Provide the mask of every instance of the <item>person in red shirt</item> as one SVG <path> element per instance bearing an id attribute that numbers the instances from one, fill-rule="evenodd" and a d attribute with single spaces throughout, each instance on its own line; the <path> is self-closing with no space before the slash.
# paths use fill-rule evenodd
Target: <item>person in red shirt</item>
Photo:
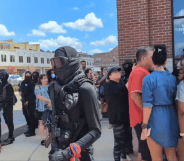
<path id="1" fill-rule="evenodd" d="M 129 106 L 130 122 L 130 126 L 135 128 L 136 133 L 138 140 L 139 150 L 138 159 L 136 160 L 140 161 L 144 160 L 147 161 L 151 161 L 151 157 L 150 152 L 145 139 L 144 141 L 140 139 L 142 131 L 142 129 L 141 125 L 143 121 L 143 112 L 142 93 L 142 85 L 143 79 L 146 75 L 150 74 L 148 70 L 152 69 L 153 66 L 152 57 L 154 49 L 155 48 L 149 47 L 140 47 L 137 52 L 136 54 L 137 64 L 135 68 L 132 71 L 130 75 L 128 83 L 129 101 Z"/>

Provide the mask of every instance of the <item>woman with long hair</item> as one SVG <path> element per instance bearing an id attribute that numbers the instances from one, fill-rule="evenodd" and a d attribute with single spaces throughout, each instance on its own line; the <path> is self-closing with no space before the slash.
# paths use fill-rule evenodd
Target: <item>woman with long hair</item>
<path id="1" fill-rule="evenodd" d="M 146 76 L 143 81 L 142 95 L 143 103 L 143 119 L 141 139 L 142 140 L 148 139 L 147 140 L 148 145 L 151 155 L 153 161 L 163 161 L 163 151 L 164 149 L 168 161 L 177 161 L 176 151 L 176 147 L 178 143 L 178 134 L 179 128 L 177 115 L 176 110 L 173 106 L 173 100 L 177 87 L 177 81 L 175 77 L 164 69 L 167 61 L 167 53 L 165 45 L 156 45 L 155 48 L 152 59 L 154 64 L 154 70 L 151 74 Z"/>
<path id="2" fill-rule="evenodd" d="M 41 144 L 44 145 L 45 129 L 44 124 L 43 126 L 42 115 L 43 113 L 46 109 L 51 107 L 51 101 L 49 97 L 48 90 L 48 78 L 46 74 L 41 74 L 39 77 L 37 85 L 35 87 L 36 103 L 37 117 L 39 121 L 39 130 L 41 137 Z"/>

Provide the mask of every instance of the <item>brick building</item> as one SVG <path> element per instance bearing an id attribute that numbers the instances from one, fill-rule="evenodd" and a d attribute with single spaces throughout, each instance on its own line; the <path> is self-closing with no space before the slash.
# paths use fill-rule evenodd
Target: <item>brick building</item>
<path id="1" fill-rule="evenodd" d="M 184 8 L 181 10 L 177 9 L 177 3 L 173 9 L 173 5 L 174 1 L 170 0 L 133 0 L 129 1 L 125 0 L 117 0 L 117 4 L 118 26 L 118 31 L 119 63 L 121 64 L 127 59 L 135 59 L 135 54 L 138 47 L 143 46 L 150 46 L 156 44 L 166 44 L 168 51 L 168 65 L 172 69 L 173 59 L 177 51 L 175 49 L 177 44 L 175 44 L 178 39 L 175 35 L 174 28 L 181 28 L 184 23 L 184 13 L 183 15 Z M 180 40 L 183 44 L 182 48 L 184 49 L 184 35 Z M 175 26 L 179 24 L 174 21 L 180 19 L 180 26 Z M 172 11 L 175 10 L 175 13 Z M 180 3 L 184 4 L 183 2 Z M 175 42 L 174 40 L 175 37 Z"/>
<path id="2" fill-rule="evenodd" d="M 114 66 L 119 65 L 118 50 L 118 46 L 116 47 L 109 52 L 105 53 L 102 53 L 94 54 L 94 66 L 97 67 L 110 67 Z"/>

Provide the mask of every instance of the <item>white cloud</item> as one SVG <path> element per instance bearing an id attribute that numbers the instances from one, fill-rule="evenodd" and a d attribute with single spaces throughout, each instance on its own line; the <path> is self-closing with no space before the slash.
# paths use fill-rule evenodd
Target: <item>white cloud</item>
<path id="1" fill-rule="evenodd" d="M 174 22 L 174 26 L 177 27 L 182 27 L 180 26 L 184 25 L 184 19 L 175 19 Z M 184 16 L 184 9 L 183 9 L 179 11 L 176 15 L 177 16 Z"/>
<path id="2" fill-rule="evenodd" d="M 88 38 L 89 36 L 89 34 L 85 34 L 85 38 Z"/>
<path id="3" fill-rule="evenodd" d="M 82 43 L 78 41 L 80 40 L 76 38 L 67 37 L 63 37 L 61 34 L 60 37 L 59 35 L 57 39 L 50 38 L 52 39 L 46 39 L 40 40 L 37 42 L 30 42 L 30 44 L 40 44 L 41 48 L 47 49 L 52 48 L 56 48 L 64 46 L 70 46 L 74 48 L 78 51 L 81 51 L 82 45 Z"/>
<path id="4" fill-rule="evenodd" d="M 104 45 L 114 44 L 118 43 L 117 38 L 116 36 L 111 35 L 105 39 L 103 39 L 99 41 L 92 42 L 89 44 L 95 46 Z"/>
<path id="5" fill-rule="evenodd" d="M 89 52 L 93 54 L 98 53 L 102 53 L 102 51 L 98 49 L 93 49 L 95 50 L 92 50 Z"/>
<path id="6" fill-rule="evenodd" d="M 113 17 L 113 13 L 110 13 L 109 16 L 112 17 Z"/>
<path id="7" fill-rule="evenodd" d="M 42 31 L 33 29 L 32 32 L 32 34 L 27 34 L 27 36 L 46 36 L 46 34 Z"/>
<path id="8" fill-rule="evenodd" d="M 86 6 L 87 7 L 94 7 L 94 3 L 92 1 L 91 4 Z"/>
<path id="9" fill-rule="evenodd" d="M 182 9 L 175 15 L 178 16 L 184 16 L 184 9 Z"/>
<path id="10" fill-rule="evenodd" d="M 9 32 L 6 27 L 7 26 L 5 26 L 2 24 L 0 24 L 0 36 L 14 36 L 15 34 L 15 32 Z"/>
<path id="11" fill-rule="evenodd" d="M 74 10 L 80 10 L 78 9 L 80 8 L 76 7 L 71 8 Z"/>
<path id="12" fill-rule="evenodd" d="M 114 48 L 110 48 L 109 51 L 110 51 Z"/>
<path id="13" fill-rule="evenodd" d="M 64 26 L 69 27 L 75 29 L 77 29 L 83 31 L 93 31 L 97 28 L 102 28 L 103 26 L 103 24 L 100 18 L 97 18 L 96 16 L 93 12 L 88 14 L 87 14 L 84 19 L 78 19 L 77 21 L 73 22 L 63 23 Z"/>
<path id="14" fill-rule="evenodd" d="M 63 29 L 62 25 L 56 24 L 58 23 L 54 21 L 50 21 L 47 23 L 41 24 L 39 27 L 40 30 L 44 32 L 57 33 L 67 33 L 67 31 Z"/>

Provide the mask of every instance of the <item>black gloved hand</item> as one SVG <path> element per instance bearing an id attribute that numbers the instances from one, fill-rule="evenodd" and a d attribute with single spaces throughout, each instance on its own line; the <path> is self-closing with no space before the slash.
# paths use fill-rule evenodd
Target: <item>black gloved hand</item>
<path id="1" fill-rule="evenodd" d="M 61 149 L 57 151 L 56 151 L 53 153 L 49 155 L 49 161 L 66 161 L 72 157 L 73 157 L 73 153 L 70 148 L 71 147 L 66 148 L 65 150 L 61 150 Z"/>

